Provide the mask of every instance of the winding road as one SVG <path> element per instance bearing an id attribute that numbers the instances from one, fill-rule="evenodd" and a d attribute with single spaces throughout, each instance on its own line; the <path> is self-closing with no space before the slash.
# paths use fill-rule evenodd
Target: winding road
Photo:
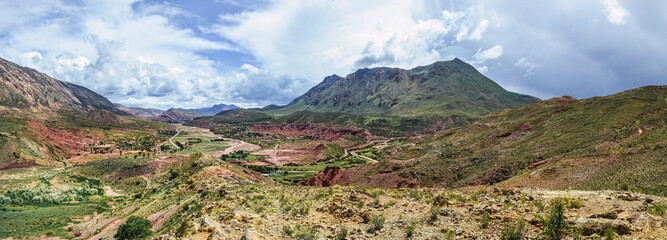
<path id="1" fill-rule="evenodd" d="M 181 150 L 181 148 L 175 144 L 172 140 L 175 138 L 181 133 L 179 129 L 177 129 L 177 133 L 168 140 L 169 142 L 170 143 L 179 150 Z"/>

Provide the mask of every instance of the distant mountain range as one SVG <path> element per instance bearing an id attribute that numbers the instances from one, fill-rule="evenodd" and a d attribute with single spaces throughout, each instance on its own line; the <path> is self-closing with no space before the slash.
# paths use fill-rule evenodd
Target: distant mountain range
<path id="1" fill-rule="evenodd" d="M 238 106 L 231 104 L 232 105 L 221 104 L 217 104 L 210 107 L 195 109 L 187 109 L 177 108 L 177 110 L 194 113 L 198 115 L 199 116 L 212 116 L 217 114 L 223 111 L 239 108 Z"/>
<path id="2" fill-rule="evenodd" d="M 225 111 L 240 108 L 234 105 L 217 104 L 210 107 L 195 109 L 172 108 L 165 111 L 160 111 L 157 115 L 148 116 L 147 118 L 152 120 L 168 122 L 180 122 L 193 120 L 195 118 L 200 117 L 213 116 L 217 114 Z M 142 113 L 150 110 L 148 109 L 137 110 L 138 113 Z M 156 113 L 155 111 L 150 113 Z"/>
<path id="3" fill-rule="evenodd" d="M 153 117 L 158 116 L 164 112 L 166 112 L 163 110 L 150 108 L 132 107 L 127 107 L 123 105 L 115 103 L 116 107 L 135 116 L 147 119 Z"/>

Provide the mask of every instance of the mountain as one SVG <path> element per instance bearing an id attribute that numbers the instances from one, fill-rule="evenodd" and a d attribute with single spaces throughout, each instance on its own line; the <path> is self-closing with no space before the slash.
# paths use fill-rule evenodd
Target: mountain
<path id="1" fill-rule="evenodd" d="M 198 117 L 193 120 L 186 123 L 188 125 L 209 128 L 217 125 L 226 124 L 233 124 L 256 123 L 261 123 L 268 122 L 274 120 L 272 116 L 266 113 L 260 111 L 248 109 L 236 108 L 237 109 L 226 110 L 219 113 L 214 116 Z"/>
<path id="2" fill-rule="evenodd" d="M 176 122 L 189 121 L 195 118 L 201 116 L 197 114 L 192 112 L 179 110 L 175 108 L 171 108 L 157 116 L 151 117 L 149 119 L 157 121 L 170 122 Z"/>
<path id="3" fill-rule="evenodd" d="M 477 119 L 489 113 L 505 109 L 511 109 L 521 107 L 541 100 L 531 96 L 519 94 L 507 91 L 497 84 L 477 71 L 474 67 L 458 59 L 450 61 L 437 62 L 430 65 L 418 67 L 408 70 L 384 67 L 368 69 L 364 68 L 344 77 L 333 75 L 325 78 L 322 82 L 288 104 L 279 108 L 271 107 L 266 111 L 278 114 L 287 114 L 298 111 L 306 110 L 318 112 L 339 112 L 410 117 L 437 117 L 447 119 Z"/>
<path id="4" fill-rule="evenodd" d="M 343 171 L 347 181 L 363 185 L 390 186 L 437 186 L 458 187 L 482 184 L 497 184 L 508 187 L 533 187 L 563 189 L 569 188 L 584 189 L 615 189 L 639 191 L 660 195 L 667 195 L 667 137 L 667 86 L 648 86 L 608 96 L 577 100 L 571 97 L 555 98 L 513 110 L 505 110 L 491 114 L 469 125 L 445 130 L 422 143 L 412 146 L 408 146 L 380 163 Z"/>
<path id="5" fill-rule="evenodd" d="M 134 133 L 141 132 L 148 134 L 156 132 L 158 128 L 169 128 L 166 124 L 143 120 L 129 116 L 130 114 L 112 103 L 104 97 L 84 87 L 69 83 L 59 81 L 35 70 L 21 66 L 0 58 L 0 153 L 0 170 L 8 168 L 22 167 L 36 165 L 63 165 L 62 161 L 71 157 L 86 153 L 85 148 L 106 140 L 105 132 L 114 131 L 107 136 L 119 137 L 125 131 Z"/>
<path id="6" fill-rule="evenodd" d="M 211 116 L 215 115 L 220 112 L 233 109 L 239 108 L 238 106 L 231 104 L 232 105 L 221 104 L 217 104 L 210 107 L 195 109 L 188 109 L 176 108 L 181 111 L 191 112 L 199 115 L 200 116 Z"/>
<path id="7" fill-rule="evenodd" d="M 0 58 L 0 106 L 11 107 L 15 107 L 21 109 L 29 109 L 37 111 L 49 111 L 68 110 L 87 111 L 93 109 L 100 109 L 105 110 L 122 115 L 129 115 L 129 113 L 121 110 L 104 97 L 84 87 L 77 85 L 57 80 L 35 70 L 20 66 L 4 59 Z"/>
<path id="8" fill-rule="evenodd" d="M 164 112 L 166 112 L 164 110 L 149 108 L 131 107 L 127 107 L 120 104 L 115 104 L 116 107 L 124 111 L 129 113 L 134 116 L 143 118 L 147 119 L 153 117 L 158 116 Z"/>

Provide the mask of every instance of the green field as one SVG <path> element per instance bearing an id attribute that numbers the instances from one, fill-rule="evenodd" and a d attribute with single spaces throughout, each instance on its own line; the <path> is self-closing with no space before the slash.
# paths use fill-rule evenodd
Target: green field
<path id="1" fill-rule="evenodd" d="M 92 215 L 93 212 L 100 212 L 106 209 L 97 203 L 73 203 L 71 204 L 66 204 L 50 206 L 0 206 L 0 214 L 2 214 L 2 218 L 0 218 L 0 238 L 6 238 L 10 237 L 19 238 L 30 236 L 41 236 L 39 235 L 66 237 L 67 229 L 65 227 L 69 223 L 76 223 L 73 219 L 81 219 L 85 216 Z"/>

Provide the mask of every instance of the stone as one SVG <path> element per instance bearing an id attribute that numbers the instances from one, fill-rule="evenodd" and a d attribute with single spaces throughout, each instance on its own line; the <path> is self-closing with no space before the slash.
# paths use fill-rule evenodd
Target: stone
<path id="1" fill-rule="evenodd" d="M 253 229 L 248 229 L 244 234 L 241 239 L 242 240 L 262 240 L 267 239 Z"/>
<path id="2" fill-rule="evenodd" d="M 229 240 L 233 239 L 232 234 L 228 229 L 224 228 L 215 228 L 213 232 L 209 235 L 208 240 Z"/>
<path id="3" fill-rule="evenodd" d="M 206 232 L 212 232 L 217 228 L 222 228 L 222 226 L 216 221 L 210 218 L 205 216 L 202 221 L 201 224 L 199 231 Z"/>
<path id="4" fill-rule="evenodd" d="M 583 236 L 588 236 L 594 234 L 604 234 L 605 229 L 611 224 L 616 231 L 619 235 L 625 235 L 631 232 L 630 224 L 626 221 L 605 219 L 597 218 L 578 218 L 574 223 L 581 228 Z"/>
<path id="5" fill-rule="evenodd" d="M 613 210 L 615 211 L 604 212 L 606 213 L 593 214 L 587 217 L 590 218 L 599 218 L 610 219 L 614 219 L 618 218 L 618 214 L 624 211 L 622 210 Z"/>

